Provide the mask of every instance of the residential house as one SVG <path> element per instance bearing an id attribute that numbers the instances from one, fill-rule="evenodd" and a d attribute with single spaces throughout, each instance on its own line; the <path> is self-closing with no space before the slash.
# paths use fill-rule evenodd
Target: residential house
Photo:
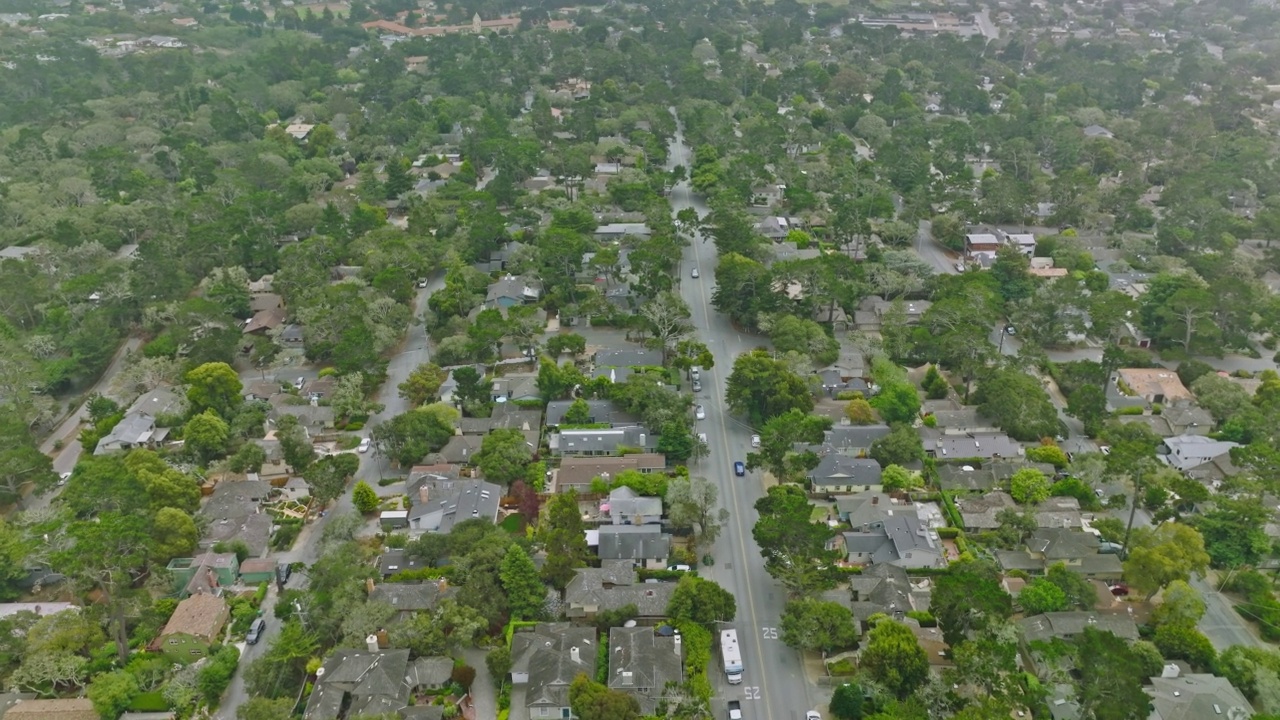
<path id="1" fill-rule="evenodd" d="M 1166 406 L 1160 414 L 1120 415 L 1118 419 L 1123 424 L 1140 424 L 1145 426 L 1158 437 L 1165 438 L 1182 435 L 1197 435 L 1206 436 L 1213 430 L 1214 420 L 1211 413 L 1200 407 L 1185 403 L 1181 403 L 1171 406 Z"/>
<path id="2" fill-rule="evenodd" d="M 408 668 L 407 675 L 408 685 L 413 688 L 431 691 L 439 690 L 449 686 L 455 665 L 452 658 L 441 656 L 418 657 Z"/>
<path id="3" fill-rule="evenodd" d="M 4 720 L 100 720 L 100 716 L 88 698 L 74 698 L 70 699 L 20 699 L 9 706 L 3 715 Z"/>
<path id="4" fill-rule="evenodd" d="M 842 521 L 849 524 L 853 529 L 865 531 L 882 528 L 885 520 L 893 510 L 901 511 L 908 506 L 889 495 L 880 491 L 865 491 L 850 495 L 842 495 L 836 498 L 835 503 L 837 517 Z"/>
<path id="5" fill-rule="evenodd" d="M 1092 124 L 1083 128 L 1083 133 L 1086 138 L 1093 138 L 1112 139 L 1116 136 L 1108 129 L 1100 125 Z"/>
<path id="6" fill-rule="evenodd" d="M 1099 554 L 1100 540 L 1094 534 L 1059 528 L 1041 528 L 1032 533 L 1022 550 L 996 551 L 997 560 L 1005 571 L 1019 570 L 1032 574 L 1041 574 L 1054 564 L 1061 562 L 1067 569 L 1089 578 L 1108 580 L 1118 580 L 1122 574 L 1122 563 L 1116 554 Z"/>
<path id="7" fill-rule="evenodd" d="M 1000 238 L 994 234 L 986 233 L 972 233 L 965 236 L 965 255 L 968 260 L 980 262 L 984 259 L 994 260 L 1001 245 Z"/>
<path id="8" fill-rule="evenodd" d="M 277 571 L 280 566 L 280 562 L 274 559 L 264 558 L 247 558 L 240 566 L 240 581 L 243 585 L 255 587 L 262 582 L 271 582 L 277 578 Z"/>
<path id="9" fill-rule="evenodd" d="M 598 226 L 594 232 L 595 239 L 604 242 L 616 242 L 627 236 L 631 236 L 639 238 L 649 238 L 652 232 L 645 222 L 617 222 L 615 223 L 605 223 Z"/>
<path id="10" fill-rule="evenodd" d="M 552 471 L 552 486 L 555 492 L 575 491 L 581 493 L 588 492 L 593 480 L 598 477 L 606 481 L 624 471 L 633 470 L 646 473 L 664 471 L 666 466 L 665 455 L 649 453 L 636 453 L 618 457 L 582 457 L 566 456 L 562 460 L 559 468 Z"/>
<path id="11" fill-rule="evenodd" d="M 445 380 L 441 385 L 438 392 L 440 401 L 449 404 L 454 404 L 454 399 L 453 395 L 457 388 L 458 383 L 454 376 L 454 371 L 463 367 L 471 367 L 475 369 L 482 378 L 487 374 L 487 369 L 482 365 L 472 365 L 470 366 L 449 366 L 441 369 L 446 370 L 448 374 Z"/>
<path id="12" fill-rule="evenodd" d="M 798 444 L 796 451 L 811 450 L 820 456 L 833 452 L 855 456 L 867 453 L 876 441 L 888 435 L 891 431 L 888 425 L 881 424 L 860 426 L 850 424 L 846 421 L 835 425 L 831 429 L 824 431 L 823 441 L 817 445 L 808 445 Z"/>
<path id="13" fill-rule="evenodd" d="M 1229 454 L 1232 449 L 1242 447 L 1239 443 L 1215 440 L 1199 435 L 1180 435 L 1164 439 L 1161 447 L 1157 449 L 1157 458 L 1166 464 L 1180 471 L 1194 476 L 1206 474 L 1206 466 L 1225 458 L 1229 465 Z"/>
<path id="14" fill-rule="evenodd" d="M 1113 614 L 1087 611 L 1066 611 L 1045 613 L 1028 617 L 1018 621 L 1025 642 L 1046 642 L 1054 639 L 1071 640 L 1088 628 L 1110 632 L 1123 639 L 1131 642 L 1137 640 L 1139 636 L 1137 625 L 1129 615 L 1117 613 Z"/>
<path id="15" fill-rule="evenodd" d="M 273 523 L 272 516 L 262 510 L 262 504 L 267 501 L 272 489 L 269 482 L 247 480 L 243 481 L 225 481 L 218 483 L 211 496 L 206 499 L 199 513 L 205 528 L 200 547 L 208 548 L 217 543 L 241 540 L 249 547 L 251 556 L 259 557 L 265 554 Z"/>
<path id="16" fill-rule="evenodd" d="M 269 417 L 274 422 L 285 416 L 296 417 L 300 425 L 310 434 L 316 434 L 333 426 L 334 418 L 333 407 L 326 405 L 319 405 L 318 398 L 310 401 L 301 400 L 292 394 L 282 394 L 272 397 L 269 401 L 272 406 Z"/>
<path id="17" fill-rule="evenodd" d="M 644 367 L 663 367 L 663 354 L 657 350 L 634 348 L 620 349 L 600 350 L 596 352 L 593 358 L 593 364 L 598 376 L 598 370 L 611 368 L 624 369 L 630 369 Z"/>
<path id="18" fill-rule="evenodd" d="M 1053 475 L 1056 469 L 1050 464 L 1015 461 L 993 460 L 971 465 L 939 464 L 936 469 L 940 487 L 945 490 L 956 491 L 984 492 L 989 491 L 1006 482 L 1019 470 L 1027 468 L 1035 468 L 1047 475 Z"/>
<path id="19" fill-rule="evenodd" d="M 179 594 L 183 596 L 201 594 L 221 594 L 221 589 L 234 585 L 240 574 L 240 565 L 236 553 L 207 551 L 192 558 L 176 558 L 170 561 L 167 568 L 172 576 Z"/>
<path id="20" fill-rule="evenodd" d="M 184 415 L 187 410 L 187 402 L 185 394 L 177 392 L 169 386 L 160 386 L 141 395 L 129 406 L 127 412 L 134 412 L 145 413 L 155 417 L 170 415 Z"/>
<path id="21" fill-rule="evenodd" d="M 283 327 L 277 338 L 277 342 L 282 346 L 286 348 L 300 348 L 304 346 L 305 340 L 304 332 L 302 326 L 295 324 L 289 324 Z"/>
<path id="22" fill-rule="evenodd" d="M 926 443 L 926 451 L 933 457 L 940 459 L 990 459 L 994 458 L 1015 459 L 1025 454 L 1022 445 L 1003 433 L 992 432 L 985 433 L 945 434 L 930 445 Z"/>
<path id="23" fill-rule="evenodd" d="M 265 292 L 250 295 L 250 308 L 251 312 L 256 313 L 265 311 L 282 309 L 284 306 L 283 298 L 279 295 L 274 293 Z"/>
<path id="24" fill-rule="evenodd" d="M 281 384 L 275 381 L 256 381 L 248 384 L 244 389 L 244 398 L 246 402 L 261 401 L 268 401 L 274 396 L 282 393 Z"/>
<path id="25" fill-rule="evenodd" d="M 591 619 L 601 612 L 616 610 L 634 604 L 641 619 L 656 619 L 665 617 L 667 607 L 676 587 L 676 583 L 643 583 L 639 581 L 633 562 L 628 560 L 602 560 L 599 568 L 578 568 L 565 590 L 564 601 L 566 616 L 572 619 Z"/>
<path id="26" fill-rule="evenodd" d="M 1057 528 L 1073 530 L 1081 530 L 1083 526 L 1083 519 L 1078 498 L 1066 496 L 1049 497 L 1037 505 L 1034 510 L 1037 527 L 1042 528 Z"/>
<path id="27" fill-rule="evenodd" d="M 265 335 L 282 327 L 285 323 L 287 315 L 283 308 L 273 308 L 257 312 L 244 324 L 243 333 L 249 335 Z"/>
<path id="28" fill-rule="evenodd" d="M 343 717 L 378 716 L 397 712 L 408 705 L 408 697 L 411 690 L 407 684 L 409 661 L 409 649 L 379 650 L 375 637 L 367 650 L 342 649 L 334 651 L 316 674 L 313 690 L 308 700 L 303 716 L 305 720 L 338 720 Z"/>
<path id="29" fill-rule="evenodd" d="M 814 493 L 837 494 L 846 494 L 864 491 L 880 491 L 882 470 L 879 463 L 873 459 L 852 457 L 841 453 L 829 453 L 822 457 L 819 463 L 808 475 Z"/>
<path id="30" fill-rule="evenodd" d="M 848 564 L 858 566 L 881 564 L 889 564 L 904 568 L 933 568 L 946 566 L 945 551 L 935 531 L 922 524 L 917 513 L 912 509 L 899 512 L 889 511 L 882 528 L 863 531 L 845 532 L 842 536 Z"/>
<path id="31" fill-rule="evenodd" d="M 366 585 L 368 601 L 383 603 L 395 609 L 398 614 L 398 619 L 407 619 L 418 612 L 434 610 L 441 601 L 453 595 L 454 591 L 444 580 L 415 583 L 376 583 L 371 578 Z"/>
<path id="32" fill-rule="evenodd" d="M 612 490 L 600 509 L 602 515 L 607 514 L 613 525 L 637 525 L 660 524 L 663 516 L 663 501 L 661 497 L 641 496 L 629 487 L 623 486 Z"/>
<path id="33" fill-rule="evenodd" d="M 207 656 L 211 649 L 220 643 L 222 632 L 230 617 L 230 610 L 226 601 L 220 596 L 211 594 L 195 594 L 186 598 L 179 603 L 163 629 L 152 643 L 151 650 L 162 652 L 172 661 L 183 663 L 191 662 Z"/>
<path id="34" fill-rule="evenodd" d="M 792 229 L 798 229 L 799 225 L 792 222 L 792 219 L 780 216 L 768 216 L 761 219 L 755 226 L 755 231 L 759 234 L 772 240 L 778 240 L 785 239 Z"/>
<path id="35" fill-rule="evenodd" d="M 1018 510 L 1018 505 L 1008 493 L 1001 491 L 995 491 L 979 497 L 956 497 L 954 502 L 961 516 L 965 531 L 970 532 L 996 529 L 1000 524 L 997 518 L 1001 511 L 1007 509 Z"/>
<path id="36" fill-rule="evenodd" d="M 502 493 L 502 489 L 496 484 L 474 479 L 423 482 L 419 484 L 416 495 L 410 496 L 412 504 L 408 517 L 410 535 L 426 533 L 448 534 L 456 523 L 471 519 L 483 518 L 495 522 Z"/>
<path id="37" fill-rule="evenodd" d="M 537 375 L 533 373 L 514 373 L 509 375 L 495 377 L 492 382 L 491 395 L 492 402 L 500 404 L 510 402 L 529 402 L 542 400 L 537 385 Z"/>
<path id="38" fill-rule="evenodd" d="M 886 316 L 893 312 L 897 312 L 896 307 L 900 307 L 905 316 L 906 323 L 910 325 L 918 324 L 926 311 L 931 307 L 932 303 L 924 300 L 902 301 L 892 301 L 876 296 L 869 296 L 861 301 L 854 314 L 855 325 L 862 331 L 879 331 Z"/>
<path id="39" fill-rule="evenodd" d="M 441 463 L 463 465 L 472 465 L 475 457 L 481 451 L 483 436 L 454 434 L 438 452 L 429 455 L 428 458 Z"/>
<path id="40" fill-rule="evenodd" d="M 155 417 L 145 412 L 133 411 L 128 413 L 112 428 L 108 434 L 100 438 L 94 450 L 94 455 L 103 455 L 118 451 L 126 451 L 139 448 L 152 448 L 163 442 L 169 433 L 169 428 L 157 427 Z"/>
<path id="41" fill-rule="evenodd" d="M 560 430 L 550 435 L 549 442 L 550 451 L 553 456 L 598 456 L 619 455 L 626 451 L 652 452 L 657 446 L 657 436 L 653 435 L 642 425 L 622 428 L 576 429 Z"/>
<path id="42" fill-rule="evenodd" d="M 542 414 L 540 410 L 532 408 L 523 408 L 508 402 L 499 402 L 494 405 L 489 418 L 459 418 L 458 423 L 458 431 L 465 435 L 486 435 L 497 429 L 512 429 L 519 430 L 530 445 L 537 447 L 540 441 Z M 517 389 L 513 391 L 518 395 L 524 391 Z"/>
<path id="43" fill-rule="evenodd" d="M 666 689 L 669 683 L 678 687 L 683 681 L 682 637 L 678 634 L 661 635 L 652 627 L 614 627 L 609 630 L 608 649 L 609 664 L 608 673 L 608 686 L 613 690 L 629 694 L 638 701 L 642 716 L 656 715 L 658 706 L 669 696 Z"/>
<path id="44" fill-rule="evenodd" d="M 671 553 L 671 535 L 663 532 L 660 524 L 645 524 L 643 525 L 603 525 L 596 529 L 586 531 L 588 547 L 595 547 L 598 555 L 602 560 L 627 560 L 646 567 L 657 569 L 666 567 L 666 562 Z"/>
<path id="45" fill-rule="evenodd" d="M 1160 368 L 1128 368 L 1117 370 L 1107 388 L 1108 405 L 1114 410 L 1125 407 L 1161 405 L 1179 402 L 1191 402 L 1195 399 L 1182 383 L 1176 372 Z"/>
<path id="46" fill-rule="evenodd" d="M 1226 679 L 1210 674 L 1184 673 L 1179 672 L 1172 677 L 1151 677 L 1149 686 L 1143 688 L 1151 698 L 1152 710 L 1149 720 L 1244 720 L 1254 715 L 1254 709 L 1244 695 Z"/>
<path id="47" fill-rule="evenodd" d="M 537 282 L 508 274 L 488 287 L 486 298 L 485 307 L 496 308 L 494 307 L 509 308 L 513 306 L 537 302 L 541 295 L 541 287 Z"/>
<path id="48" fill-rule="evenodd" d="M 375 562 L 379 574 L 384 581 L 402 572 L 420 569 L 430 565 L 410 555 L 404 548 L 384 548 L 384 549 Z"/>
<path id="49" fill-rule="evenodd" d="M 569 686 L 580 673 L 594 679 L 598 654 L 596 634 L 594 628 L 575 626 L 564 623 L 541 623 L 530 629 L 523 629 L 513 634 L 511 648 L 512 667 L 511 672 L 513 686 L 524 688 L 525 707 L 522 714 L 532 720 L 543 718 L 573 718 L 569 697 Z"/>
<path id="50" fill-rule="evenodd" d="M 639 423 L 638 418 L 617 408 L 612 401 L 600 399 L 584 400 L 588 408 L 587 424 L 608 424 L 612 426 L 620 426 L 635 425 Z M 546 407 L 546 425 L 554 427 L 564 423 L 564 417 L 574 402 L 570 400 L 556 400 L 548 403 Z"/>
<path id="51" fill-rule="evenodd" d="M 881 613 L 900 619 L 907 612 L 917 609 L 913 596 L 915 590 L 904 567 L 886 563 L 865 566 L 860 574 L 849 576 L 849 594 L 840 600 L 847 603 L 863 629 L 870 616 Z M 927 610 L 927 606 L 919 608 Z"/>
<path id="52" fill-rule="evenodd" d="M 786 188 L 786 185 L 774 184 L 768 184 L 752 188 L 751 193 L 751 204 L 756 207 L 772 208 L 783 201 Z"/>

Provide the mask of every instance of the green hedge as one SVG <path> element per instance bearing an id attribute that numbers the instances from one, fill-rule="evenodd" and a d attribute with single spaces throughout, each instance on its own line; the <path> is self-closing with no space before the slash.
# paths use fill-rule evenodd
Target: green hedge
<path id="1" fill-rule="evenodd" d="M 686 687 L 689 692 L 705 704 L 710 702 L 712 694 L 712 686 L 706 671 L 711 661 L 713 638 L 712 633 L 701 625 L 690 621 L 678 621 L 673 624 L 681 633 L 685 650 L 685 665 Z"/>
<path id="2" fill-rule="evenodd" d="M 943 527 L 937 529 L 938 534 L 941 539 L 957 539 L 961 533 L 960 529 L 953 527 Z"/>
<path id="3" fill-rule="evenodd" d="M 162 691 L 140 693 L 134 697 L 129 706 L 130 712 L 164 712 L 170 710 L 169 705 L 163 697 Z"/>

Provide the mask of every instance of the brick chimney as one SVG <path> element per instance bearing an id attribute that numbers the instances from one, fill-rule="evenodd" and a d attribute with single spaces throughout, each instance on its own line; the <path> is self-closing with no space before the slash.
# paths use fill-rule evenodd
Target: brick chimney
<path id="1" fill-rule="evenodd" d="M 372 594 L 374 591 L 376 586 L 373 578 L 366 578 L 366 590 L 368 594 Z"/>
<path id="2" fill-rule="evenodd" d="M 420 486 L 418 491 L 419 499 L 419 504 L 424 504 L 428 501 L 429 497 L 429 489 L 426 483 Z"/>

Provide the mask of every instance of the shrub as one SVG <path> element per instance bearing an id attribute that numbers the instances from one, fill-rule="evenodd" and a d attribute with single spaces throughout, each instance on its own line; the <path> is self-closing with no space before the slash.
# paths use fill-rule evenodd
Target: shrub
<path id="1" fill-rule="evenodd" d="M 960 535 L 960 529 L 952 527 L 942 527 L 937 529 L 937 532 L 940 539 L 954 539 Z"/>
<path id="2" fill-rule="evenodd" d="M 462 665 L 456 665 L 453 669 L 451 675 L 451 681 L 458 684 L 465 690 L 469 690 L 476 677 L 477 672 L 473 667 L 464 664 Z"/>

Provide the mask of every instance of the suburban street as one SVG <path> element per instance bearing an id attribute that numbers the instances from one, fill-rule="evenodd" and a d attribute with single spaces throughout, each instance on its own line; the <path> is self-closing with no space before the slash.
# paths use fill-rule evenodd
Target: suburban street
<path id="1" fill-rule="evenodd" d="M 737 598 L 737 628 L 745 669 L 743 684 L 729 687 L 721 669 L 719 653 L 714 653 L 709 674 L 718 696 L 712 715 L 723 717 L 725 700 L 743 700 L 744 715 L 755 720 L 796 720 L 816 705 L 804 676 L 799 654 L 780 641 L 777 626 L 788 594 L 765 570 L 763 561 L 750 534 L 757 517 L 752 505 L 765 493 L 758 472 L 739 479 L 732 471 L 733 461 L 744 460 L 750 446 L 751 428 L 730 415 L 724 400 L 726 384 L 735 357 L 761 344 L 761 338 L 741 335 L 725 316 L 711 308 L 717 255 L 711 238 L 695 238 L 685 253 L 685 263 L 681 270 L 680 293 L 691 309 L 696 333 L 716 358 L 716 367 L 703 373 L 703 391 L 695 399 L 707 409 L 707 419 L 699 422 L 697 430 L 708 435 L 709 454 L 695 467 L 695 472 L 717 483 L 722 504 L 731 515 L 712 551 L 716 563 L 700 573 L 718 583 Z M 704 216 L 708 210 L 683 181 L 670 192 L 673 213 L 690 206 Z M 679 128 L 671 147 L 669 165 L 689 165 L 692 155 Z M 699 279 L 689 277 L 694 267 L 699 270 Z"/>
<path id="2" fill-rule="evenodd" d="M 418 289 L 415 301 L 414 323 L 409 329 L 399 351 L 389 362 L 387 380 L 376 396 L 376 401 L 385 406 L 382 412 L 371 416 L 366 424 L 364 434 L 376 424 L 408 410 L 407 403 L 399 396 L 398 387 L 415 367 L 429 360 L 429 348 L 425 325 L 421 323 L 421 316 L 431 293 L 443 286 L 443 272 L 430 277 L 427 288 Z M 237 708 L 247 700 L 243 671 L 269 647 L 279 633 L 281 623 L 272 615 L 277 596 L 276 586 L 272 584 L 262 607 L 267 623 L 266 630 L 258 645 L 241 647 L 242 655 L 238 669 L 215 716 L 219 720 L 234 720 Z M 310 567 L 319 557 L 319 541 L 325 527 L 331 518 L 355 511 L 350 492 L 341 495 L 325 516 L 315 518 L 302 530 L 291 551 L 273 555 L 283 564 L 301 563 Z M 360 456 L 361 463 L 355 480 L 364 480 L 382 494 L 401 491 L 397 485 L 384 490 L 377 482 L 383 477 L 408 474 L 403 470 L 392 469 L 388 460 L 371 452 Z M 305 572 L 295 572 L 287 586 L 293 588 L 305 587 Z"/>

